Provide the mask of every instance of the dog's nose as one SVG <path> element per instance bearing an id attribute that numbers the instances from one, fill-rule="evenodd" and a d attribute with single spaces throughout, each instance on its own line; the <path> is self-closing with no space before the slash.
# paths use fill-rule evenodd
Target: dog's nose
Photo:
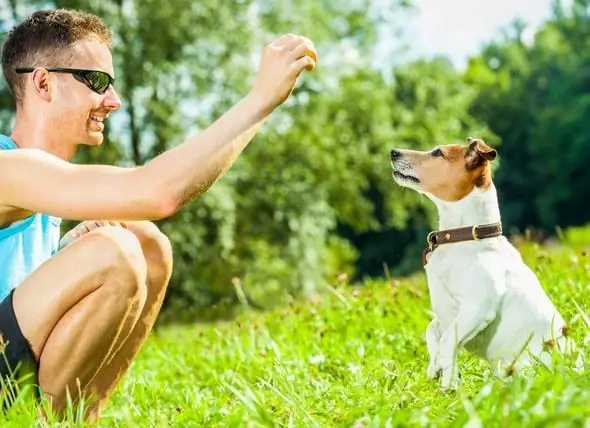
<path id="1" fill-rule="evenodd" d="M 401 152 L 397 150 L 393 149 L 392 151 L 391 149 L 391 158 L 393 159 L 397 158 L 401 156 Z"/>

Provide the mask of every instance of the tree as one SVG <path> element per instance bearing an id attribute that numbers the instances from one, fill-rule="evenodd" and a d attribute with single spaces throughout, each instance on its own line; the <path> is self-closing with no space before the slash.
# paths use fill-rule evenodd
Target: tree
<path id="1" fill-rule="evenodd" d="M 280 33 L 293 32 L 308 35 L 317 44 L 323 66 L 304 80 L 292 99 L 281 108 L 236 165 L 203 197 L 186 207 L 173 218 L 160 222 L 160 226 L 171 237 L 176 257 L 175 270 L 167 304 L 176 307 L 208 307 L 228 297 L 231 302 L 237 299 L 236 286 L 241 283 L 253 296 L 293 294 L 311 293 L 322 284 L 323 279 L 346 267 L 354 252 L 350 245 L 331 234 L 335 226 L 337 212 L 328 200 L 329 193 L 337 194 L 335 180 L 345 174 L 337 172 L 326 187 L 319 182 L 326 174 L 315 167 L 306 172 L 305 163 L 320 164 L 333 155 L 326 150 L 334 144 L 316 147 L 313 135 L 288 124 L 311 123 L 315 100 L 324 91 L 333 88 L 343 76 L 365 65 L 352 61 L 344 65 L 341 53 L 355 55 L 362 61 L 369 61 L 379 23 L 386 11 L 375 2 L 334 4 L 326 1 L 265 3 L 256 1 L 200 2 L 173 0 L 169 2 L 64 0 L 54 2 L 54 6 L 84 9 L 102 16 L 114 32 L 114 56 L 117 73 L 117 87 L 126 107 L 111 117 L 103 150 L 82 150 L 74 161 L 128 165 L 143 164 L 159 153 L 182 141 L 187 134 L 203 128 L 247 91 L 255 75 L 259 53 L 264 45 Z M 283 153 L 292 159 L 295 152 L 300 156 L 287 172 L 280 158 Z M 388 5 L 393 10 L 403 7 L 404 3 Z M 276 173 L 280 168 L 286 175 L 277 180 Z M 273 178 L 266 181 L 266 168 Z M 305 108 L 305 98 L 311 100 Z"/>
<path id="2" fill-rule="evenodd" d="M 524 43 L 518 30 L 506 39 L 490 45 L 472 61 L 466 76 L 469 82 L 481 88 L 479 96 L 473 104 L 472 113 L 502 139 L 501 163 L 496 182 L 501 196 L 505 225 L 520 231 L 527 227 L 539 228 L 549 234 L 554 233 L 557 226 L 579 225 L 588 221 L 589 217 L 579 196 L 585 194 L 590 187 L 590 175 L 585 167 L 590 158 L 586 148 L 589 144 L 585 123 L 590 112 L 587 91 L 590 86 L 590 57 L 584 48 L 590 36 L 589 29 L 588 1 L 579 0 L 568 10 L 556 2 L 554 17 L 537 32 L 534 42 L 530 46 Z"/>
<path id="3" fill-rule="evenodd" d="M 262 46 L 283 32 L 306 34 L 316 43 L 320 56 L 319 68 L 304 77 L 289 100 L 279 108 L 231 170 L 202 197 L 159 224 L 172 241 L 176 260 L 172 283 L 165 306 L 171 316 L 192 309 L 191 319 L 228 315 L 239 300 L 265 306 L 286 298 L 312 294 L 344 273 L 353 278 L 383 274 L 384 267 L 402 273 L 418 267 L 426 232 L 433 226 L 433 206 L 414 193 L 400 188 L 392 182 L 389 155 L 392 146 L 423 148 L 464 139 L 469 135 L 489 135 L 467 111 L 477 91 L 444 59 L 422 60 L 399 66 L 385 61 L 381 70 L 373 67 L 376 43 L 384 23 L 392 29 L 408 9 L 407 2 L 388 2 L 389 11 L 377 0 L 364 2 L 293 1 L 265 2 L 234 0 L 227 2 L 172 0 L 168 2 L 63 0 L 54 5 L 84 9 L 101 15 L 115 32 L 114 54 L 118 89 L 126 106 L 109 120 L 107 137 L 102 150 L 82 150 L 74 161 L 126 165 L 142 164 L 210 123 L 247 91 L 255 76 Z"/>

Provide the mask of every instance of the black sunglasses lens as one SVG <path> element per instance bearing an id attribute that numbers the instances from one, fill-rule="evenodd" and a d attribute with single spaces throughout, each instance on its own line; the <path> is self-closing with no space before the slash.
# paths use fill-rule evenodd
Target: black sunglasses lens
<path id="1" fill-rule="evenodd" d="M 84 78 L 87 82 L 90 88 L 95 91 L 102 94 L 107 90 L 111 82 L 110 78 L 108 74 L 100 71 L 90 71 L 84 74 Z"/>

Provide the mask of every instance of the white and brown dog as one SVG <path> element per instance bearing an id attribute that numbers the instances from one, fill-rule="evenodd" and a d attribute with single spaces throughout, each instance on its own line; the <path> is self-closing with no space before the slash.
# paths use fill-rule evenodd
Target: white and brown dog
<path id="1" fill-rule="evenodd" d="M 459 375 L 457 364 L 457 351 L 462 347 L 489 361 L 495 373 L 499 375 L 528 365 L 538 359 L 551 366 L 551 356 L 546 350 L 564 345 L 565 322 L 550 300 L 533 272 L 523 261 L 518 251 L 502 234 L 501 218 L 496 190 L 492 180 L 490 162 L 496 158 L 497 152 L 479 139 L 468 138 L 466 145 L 458 144 L 445 145 L 426 152 L 422 151 L 394 149 L 391 153 L 394 180 L 400 185 L 421 192 L 436 204 L 439 218 L 439 230 L 429 234 L 423 261 L 425 268 L 434 317 L 426 331 L 426 345 L 431 358 L 426 375 L 433 380 L 442 373 L 441 387 L 456 388 Z"/>

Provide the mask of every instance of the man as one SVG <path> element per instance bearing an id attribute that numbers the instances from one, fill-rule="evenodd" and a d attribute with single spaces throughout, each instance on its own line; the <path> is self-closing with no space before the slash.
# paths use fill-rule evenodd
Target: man
<path id="1" fill-rule="evenodd" d="M 314 69 L 317 51 L 307 38 L 288 34 L 267 45 L 263 52 L 257 78 L 250 92 L 207 129 L 140 167 L 122 168 L 112 166 L 76 165 L 69 162 L 80 144 L 99 146 L 103 140 L 104 120 L 122 105 L 113 85 L 114 73 L 110 48 L 111 34 L 99 17 L 77 11 L 59 9 L 36 12 L 9 32 L 2 50 L 3 73 L 16 102 L 16 121 L 11 135 L 0 138 L 0 295 L 0 331 L 4 340 L 7 364 L 0 365 L 4 382 L 14 368 L 33 364 L 36 383 L 50 399 L 55 412 L 64 412 L 68 390 L 74 400 L 89 399 L 87 417 L 96 420 L 107 399 L 144 343 L 158 315 L 172 271 L 172 253 L 168 239 L 150 221 L 173 215 L 182 206 L 205 192 L 232 164 L 270 114 L 289 96 L 301 72 Z M 83 221 L 58 245 L 60 219 Z"/>

